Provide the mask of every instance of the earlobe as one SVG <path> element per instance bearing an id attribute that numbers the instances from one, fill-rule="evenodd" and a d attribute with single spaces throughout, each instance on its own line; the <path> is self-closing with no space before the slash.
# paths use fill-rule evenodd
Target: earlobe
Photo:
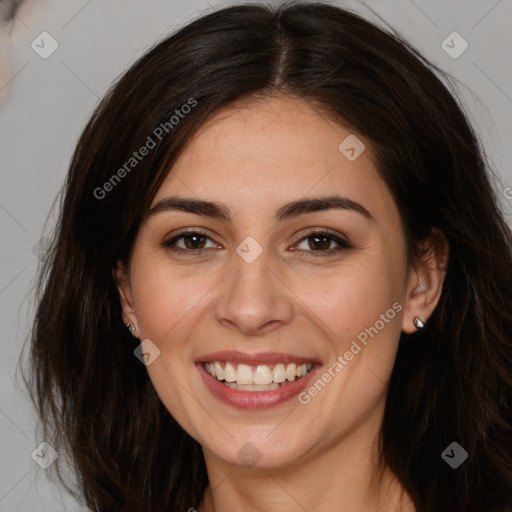
<path id="1" fill-rule="evenodd" d="M 423 328 L 437 305 L 441 296 L 443 283 L 446 276 L 449 254 L 449 245 L 443 233 L 435 227 L 429 236 L 422 243 L 421 252 L 417 257 L 410 274 L 405 304 L 402 331 L 406 333 L 411 333 Z"/>

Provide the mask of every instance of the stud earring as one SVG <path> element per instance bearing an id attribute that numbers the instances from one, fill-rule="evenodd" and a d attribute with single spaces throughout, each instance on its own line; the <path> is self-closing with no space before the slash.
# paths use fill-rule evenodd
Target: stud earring
<path id="1" fill-rule="evenodd" d="M 131 321 L 129 321 L 126 325 L 126 326 L 130 331 L 131 329 L 132 334 L 135 333 L 135 328 Z"/>
<path id="2" fill-rule="evenodd" d="M 415 326 L 417 330 L 421 330 L 425 326 L 425 322 L 422 321 L 419 317 L 415 317 L 413 321 L 414 325 Z"/>

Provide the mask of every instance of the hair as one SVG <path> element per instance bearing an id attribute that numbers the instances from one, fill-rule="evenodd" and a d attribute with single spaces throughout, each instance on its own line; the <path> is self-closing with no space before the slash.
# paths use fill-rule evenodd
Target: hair
<path id="1" fill-rule="evenodd" d="M 201 16 L 154 46 L 116 81 L 94 111 L 77 143 L 59 205 L 59 220 L 37 281 L 37 307 L 31 333 L 29 370 L 25 380 L 38 415 L 45 440 L 68 458 L 79 489 L 70 488 L 59 467 L 64 457 L 53 463 L 61 484 L 94 511 L 186 510 L 200 505 L 208 480 L 201 445 L 183 430 L 159 399 L 144 366 L 132 353 L 138 344 L 122 321 L 119 297 L 112 271 L 117 261 L 128 261 L 134 238 L 160 185 L 191 138 L 206 120 L 235 101 L 284 95 L 309 102 L 320 113 L 370 140 L 378 169 L 398 206 L 410 257 L 421 257 L 420 242 L 437 229 L 447 238 L 450 252 L 441 298 L 423 331 L 402 335 L 388 388 L 380 441 L 381 460 L 393 471 L 419 512 L 506 511 L 512 506 L 512 312 L 512 233 L 500 209 L 484 153 L 457 97 L 442 80 L 447 77 L 392 30 L 383 29 L 354 13 L 329 4 L 300 2 L 274 6 L 259 4 L 236 5 Z M 468 460 L 453 470 L 440 455 L 455 440 L 469 453 Z M 167 133 L 146 156 L 128 169 L 126 163 L 164 125 Z M 187 104 L 193 107 L 175 123 L 168 120 Z"/>

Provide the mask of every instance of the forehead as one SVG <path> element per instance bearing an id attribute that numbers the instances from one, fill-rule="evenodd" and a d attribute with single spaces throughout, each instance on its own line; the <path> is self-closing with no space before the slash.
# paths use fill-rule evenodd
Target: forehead
<path id="1" fill-rule="evenodd" d="M 241 101 L 220 111 L 202 125 L 175 163 L 153 200 L 153 205 L 167 195 L 195 196 L 230 204 L 233 210 L 258 211 L 304 196 L 339 194 L 354 200 L 369 203 L 372 209 L 390 212 L 395 206 L 387 187 L 377 172 L 369 142 L 349 128 L 333 121 L 311 104 L 299 99 L 282 96 L 280 97 Z"/>

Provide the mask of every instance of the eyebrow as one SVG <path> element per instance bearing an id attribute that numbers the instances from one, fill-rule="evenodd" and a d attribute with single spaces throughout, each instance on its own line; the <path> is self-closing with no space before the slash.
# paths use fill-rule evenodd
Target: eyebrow
<path id="1" fill-rule="evenodd" d="M 371 214 L 364 206 L 357 202 L 347 198 L 337 195 L 328 195 L 330 196 L 305 198 L 293 201 L 285 204 L 278 209 L 275 216 L 277 221 L 281 222 L 304 214 L 333 209 L 349 210 L 360 214 L 370 221 L 376 221 Z M 162 212 L 176 210 L 195 214 L 229 222 L 231 222 L 231 218 L 229 210 L 224 204 L 216 202 L 176 196 L 170 196 L 161 200 L 151 207 L 148 213 L 148 217 L 155 215 Z"/>

